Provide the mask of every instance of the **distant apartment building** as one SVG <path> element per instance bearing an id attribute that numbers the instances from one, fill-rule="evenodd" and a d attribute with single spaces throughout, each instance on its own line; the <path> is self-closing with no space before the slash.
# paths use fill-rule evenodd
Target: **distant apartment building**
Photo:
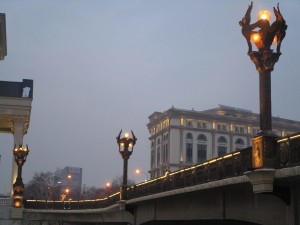
<path id="1" fill-rule="evenodd" d="M 76 199 L 77 200 L 80 198 L 82 185 L 82 168 L 76 167 L 66 167 L 63 169 L 57 169 L 55 172 L 55 182 L 57 183 L 60 188 L 60 192 L 61 194 L 65 194 L 67 199 L 71 198 L 75 200 Z"/>
<path id="2" fill-rule="evenodd" d="M 223 105 L 219 105 L 219 107 L 203 111 L 188 110 L 178 109 L 173 107 L 163 112 L 155 112 L 149 116 L 149 122 L 147 126 L 150 133 L 151 152 L 150 173 L 151 178 L 155 178 L 163 175 L 168 171 L 172 171 L 203 162 L 209 159 L 221 156 L 233 151 L 239 150 L 251 146 L 251 140 L 259 131 L 259 114 L 246 110 Z M 300 122 L 273 116 L 272 120 L 273 132 L 279 136 L 285 136 L 296 132 L 300 132 Z"/>

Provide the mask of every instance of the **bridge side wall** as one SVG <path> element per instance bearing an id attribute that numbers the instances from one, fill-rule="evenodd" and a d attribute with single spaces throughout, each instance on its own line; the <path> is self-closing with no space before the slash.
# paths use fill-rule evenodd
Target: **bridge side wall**
<path id="1" fill-rule="evenodd" d="M 267 225 L 282 225 L 299 224 L 297 223 L 292 223 L 291 215 L 293 206 L 286 205 L 284 201 L 274 195 L 268 194 L 254 194 L 250 183 L 245 183 L 239 185 L 200 191 L 176 196 L 163 198 L 143 203 L 142 205 L 137 205 L 135 219 L 135 224 L 140 225 L 150 221 L 156 221 L 193 220 L 238 220 Z M 299 204 L 299 195 L 298 197 L 297 204 Z"/>
<path id="2" fill-rule="evenodd" d="M 292 184 L 291 197 L 291 208 L 290 212 L 291 224 L 295 225 L 299 225 L 300 223 L 300 182 L 296 182 Z"/>
<path id="3" fill-rule="evenodd" d="M 62 225 L 91 224 L 95 223 L 100 224 L 98 223 L 104 224 L 108 223 L 123 224 L 121 223 L 129 224 L 133 224 L 133 218 L 132 214 L 126 211 L 102 212 L 92 212 L 92 210 L 88 210 L 79 212 L 75 212 L 71 210 L 63 210 L 59 212 L 58 210 L 51 212 L 48 209 L 48 212 L 43 212 L 40 210 L 25 210 L 23 213 L 23 225 Z"/>

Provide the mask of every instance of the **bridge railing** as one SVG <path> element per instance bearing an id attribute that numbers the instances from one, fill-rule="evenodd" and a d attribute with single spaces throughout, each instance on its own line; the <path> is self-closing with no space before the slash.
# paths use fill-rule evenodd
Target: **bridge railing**
<path id="1" fill-rule="evenodd" d="M 275 168 L 279 168 L 290 167 L 300 165 L 300 133 L 298 133 L 288 137 L 280 138 L 277 140 L 276 151 L 277 155 L 276 156 L 275 164 Z"/>
<path id="2" fill-rule="evenodd" d="M 168 173 L 164 176 L 135 185 L 129 188 L 127 194 L 128 194 L 127 199 L 131 199 L 172 190 L 195 185 L 226 178 L 229 177 L 238 176 L 249 170 L 251 166 L 251 147 L 225 155 L 191 167 Z M 103 208 L 117 203 L 119 199 L 119 192 L 103 199 L 72 201 L 57 201 L 35 200 L 27 200 L 23 203 L 25 208 L 38 209 L 84 209 Z"/>
<path id="3" fill-rule="evenodd" d="M 132 199 L 140 197 L 191 186 L 242 175 L 246 172 L 252 169 L 252 147 L 249 147 L 242 150 L 230 153 L 222 157 L 215 158 L 206 162 L 199 164 L 180 170 L 168 173 L 164 176 L 138 184 L 128 188 L 128 199 Z M 40 209 L 84 209 L 103 208 L 115 204 L 119 201 L 119 193 L 115 193 L 107 198 L 92 200 L 68 201 L 53 201 L 29 200 L 25 201 L 24 208 Z M 276 139 L 276 154 L 271 160 L 273 163 L 275 169 L 300 165 L 300 133 L 287 137 Z"/>
<path id="4" fill-rule="evenodd" d="M 70 209 L 74 210 L 85 209 L 91 209 L 104 208 L 112 205 L 116 203 L 119 199 L 119 192 L 111 195 L 106 198 L 100 199 L 87 200 L 69 201 L 57 201 L 37 200 L 25 200 L 24 202 L 24 206 L 25 208 L 36 209 L 53 209 L 57 210 Z"/>
<path id="5" fill-rule="evenodd" d="M 172 190 L 191 186 L 227 178 L 230 177 L 239 176 L 250 169 L 252 164 L 251 161 L 252 158 L 251 147 L 220 157 L 211 160 L 194 166 L 166 174 L 165 176 L 161 177 L 138 184 L 128 189 L 128 199 L 131 199 L 144 196 Z"/>
<path id="6" fill-rule="evenodd" d="M 12 201 L 10 197 L 8 196 L 6 197 L 0 197 L 0 206 L 11 206 L 12 205 Z"/>

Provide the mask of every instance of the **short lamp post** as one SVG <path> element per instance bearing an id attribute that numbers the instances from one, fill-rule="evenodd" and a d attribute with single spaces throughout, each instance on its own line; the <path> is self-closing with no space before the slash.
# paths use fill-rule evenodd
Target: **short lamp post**
<path id="1" fill-rule="evenodd" d="M 285 21 L 280 11 L 278 2 L 277 8 L 273 7 L 273 11 L 277 19 L 270 25 L 271 13 L 265 10 L 260 12 L 258 15 L 258 21 L 250 25 L 251 16 L 251 12 L 253 5 L 252 1 L 247 10 L 245 15 L 239 23 L 242 28 L 242 33 L 247 41 L 248 47 L 248 54 L 252 62 L 254 63 L 259 74 L 259 88 L 260 110 L 260 130 L 256 136 L 252 140 L 252 164 L 253 172 L 249 171 L 247 175 L 253 185 L 253 189 L 255 193 L 269 192 L 273 191 L 274 170 L 275 156 L 276 152 L 275 147 L 275 140 L 276 136 L 272 131 L 271 95 L 271 71 L 273 71 L 275 63 L 279 60 L 281 44 L 286 34 L 287 26 Z M 257 46 L 258 51 L 253 51 L 251 41 Z M 275 53 L 271 48 L 271 44 L 277 44 L 276 51 Z"/>
<path id="2" fill-rule="evenodd" d="M 128 165 L 128 160 L 130 157 L 133 151 L 133 149 L 137 139 L 132 131 L 131 130 L 132 137 L 129 137 L 129 133 L 125 133 L 123 137 L 121 139 L 122 129 L 116 139 L 119 147 L 119 153 L 120 153 L 122 157 L 124 162 L 123 165 L 123 182 L 121 187 L 120 188 L 120 200 L 126 200 L 127 198 L 127 183 Z"/>
<path id="3" fill-rule="evenodd" d="M 15 148 L 13 150 L 14 157 L 18 167 L 18 172 L 16 180 L 14 184 L 13 185 L 13 206 L 17 208 L 22 207 L 23 203 L 23 199 L 24 185 L 22 179 L 22 167 L 24 164 L 26 160 L 27 156 L 29 152 L 28 146 L 25 147 L 21 145 L 18 147 L 15 146 Z"/>

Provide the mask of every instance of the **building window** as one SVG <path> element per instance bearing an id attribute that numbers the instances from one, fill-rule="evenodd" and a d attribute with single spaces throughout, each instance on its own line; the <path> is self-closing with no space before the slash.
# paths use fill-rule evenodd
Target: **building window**
<path id="1" fill-rule="evenodd" d="M 193 144 L 191 143 L 186 143 L 186 162 L 188 163 L 192 163 L 193 161 Z"/>
<path id="2" fill-rule="evenodd" d="M 198 134 L 197 140 L 200 141 L 207 141 L 207 139 L 205 135 L 204 134 L 200 134 L 199 136 Z"/>
<path id="3" fill-rule="evenodd" d="M 226 154 L 227 152 L 227 147 L 223 146 L 218 146 L 218 156 L 220 157 Z"/>
<path id="4" fill-rule="evenodd" d="M 217 130 L 222 131 L 227 131 L 226 125 L 224 124 L 218 124 L 217 126 Z"/>
<path id="5" fill-rule="evenodd" d="M 237 151 L 239 151 L 245 148 L 245 143 L 243 139 L 239 138 L 235 141 L 236 146 L 235 147 L 236 152 Z"/>
<path id="6" fill-rule="evenodd" d="M 235 143 L 235 144 L 240 145 L 244 145 L 245 144 L 243 140 L 244 139 L 238 138 Z"/>
<path id="7" fill-rule="evenodd" d="M 192 120 L 186 120 L 186 126 L 189 127 L 193 127 Z"/>
<path id="8" fill-rule="evenodd" d="M 238 133 L 244 134 L 245 132 L 245 130 L 246 128 L 242 126 L 236 126 L 235 128 L 235 132 Z"/>
<path id="9" fill-rule="evenodd" d="M 158 139 L 157 142 L 157 149 L 156 147 L 157 154 L 156 152 L 157 156 L 156 158 L 157 160 L 156 161 L 157 165 L 160 165 L 160 139 Z"/>
<path id="10" fill-rule="evenodd" d="M 160 144 L 160 139 L 157 139 L 157 146 L 161 145 Z"/>
<path id="11" fill-rule="evenodd" d="M 157 150 L 157 165 L 160 165 L 160 147 L 158 147 Z"/>
<path id="12" fill-rule="evenodd" d="M 155 150 L 151 151 L 151 167 L 154 167 L 155 165 L 155 151 L 153 151 Z"/>
<path id="13" fill-rule="evenodd" d="M 167 133 L 163 135 L 163 142 L 168 141 L 169 137 L 169 134 Z"/>
<path id="14" fill-rule="evenodd" d="M 207 123 L 206 122 L 198 121 L 197 124 L 197 128 L 207 129 Z"/>
<path id="15" fill-rule="evenodd" d="M 186 139 L 192 141 L 193 139 L 193 135 L 191 133 L 187 133 L 186 135 Z"/>
<path id="16" fill-rule="evenodd" d="M 224 136 L 220 136 L 218 139 L 218 143 L 223 143 L 223 144 L 227 143 L 227 140 Z"/>
<path id="17" fill-rule="evenodd" d="M 168 144 L 164 144 L 163 146 L 163 150 L 162 161 L 164 163 L 168 162 Z"/>
<path id="18" fill-rule="evenodd" d="M 197 162 L 199 163 L 203 162 L 207 160 L 207 145 L 199 144 L 197 146 Z"/>
<path id="19" fill-rule="evenodd" d="M 169 141 L 168 140 L 168 133 L 167 133 L 163 135 L 163 142 Z"/>

